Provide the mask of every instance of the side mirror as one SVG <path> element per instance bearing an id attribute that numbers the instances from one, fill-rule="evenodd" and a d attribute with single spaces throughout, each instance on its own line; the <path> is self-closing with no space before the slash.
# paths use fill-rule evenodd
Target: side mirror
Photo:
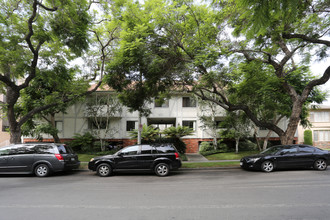
<path id="1" fill-rule="evenodd" d="M 280 154 L 282 157 L 285 153 L 286 152 L 281 152 Z"/>

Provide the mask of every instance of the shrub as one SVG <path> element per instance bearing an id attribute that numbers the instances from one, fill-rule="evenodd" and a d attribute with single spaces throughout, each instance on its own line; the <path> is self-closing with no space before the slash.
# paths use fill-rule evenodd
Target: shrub
<path id="1" fill-rule="evenodd" d="M 218 149 L 222 152 L 228 152 L 229 150 L 228 145 L 227 144 L 218 142 L 218 144 L 217 149 Z"/>
<path id="2" fill-rule="evenodd" d="M 200 152 L 206 152 L 210 151 L 215 150 L 213 145 L 209 142 L 204 141 L 204 142 L 201 143 L 199 149 Z"/>
<path id="3" fill-rule="evenodd" d="M 258 149 L 257 144 L 247 139 L 248 140 L 243 141 L 239 143 L 239 149 L 242 151 L 251 151 L 256 150 Z"/>
<path id="4" fill-rule="evenodd" d="M 92 134 L 88 132 L 82 135 L 80 134 L 75 134 L 72 141 L 68 143 L 73 149 L 74 151 L 79 152 L 93 152 L 94 150 L 93 141 L 94 143 L 94 138 Z"/>
<path id="5" fill-rule="evenodd" d="M 304 133 L 304 144 L 311 145 L 313 145 L 312 132 L 311 130 L 305 130 Z"/>

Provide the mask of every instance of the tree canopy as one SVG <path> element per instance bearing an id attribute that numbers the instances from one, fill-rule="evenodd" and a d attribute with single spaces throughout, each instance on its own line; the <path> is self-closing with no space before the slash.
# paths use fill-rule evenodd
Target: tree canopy
<path id="1" fill-rule="evenodd" d="M 84 0 L 80 1 L 68 0 L 36 1 L 19 0 L 4 0 L 0 12 L 0 86 L 1 90 L 6 96 L 6 101 L 3 106 L 3 110 L 6 112 L 11 136 L 10 143 L 21 142 L 21 126 L 35 115 L 48 109 L 56 107 L 75 98 L 78 91 L 85 89 L 88 84 L 88 81 L 77 80 L 78 71 L 70 67 L 70 62 L 75 58 L 80 56 L 88 49 L 89 43 L 88 29 L 91 21 L 88 11 L 90 7 L 90 3 Z"/>

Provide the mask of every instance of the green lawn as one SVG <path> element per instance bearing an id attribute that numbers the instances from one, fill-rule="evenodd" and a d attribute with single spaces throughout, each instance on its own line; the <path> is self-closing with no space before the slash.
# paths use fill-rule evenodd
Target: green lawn
<path id="1" fill-rule="evenodd" d="M 242 157 L 250 155 L 257 154 L 260 152 L 258 151 L 243 151 L 245 152 L 240 152 L 237 154 L 234 152 L 225 153 L 221 153 L 205 156 L 208 160 L 240 160 Z"/>
<path id="2" fill-rule="evenodd" d="M 78 155 L 78 159 L 82 162 L 89 162 L 91 158 L 96 157 L 96 155 L 90 154 L 76 154 Z"/>

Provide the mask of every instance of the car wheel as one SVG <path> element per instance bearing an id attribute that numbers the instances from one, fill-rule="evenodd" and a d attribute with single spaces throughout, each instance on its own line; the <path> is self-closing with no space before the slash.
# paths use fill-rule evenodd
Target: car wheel
<path id="1" fill-rule="evenodd" d="M 101 177 L 106 177 L 111 175 L 112 173 L 112 169 L 111 165 L 104 163 L 102 164 L 100 164 L 97 168 L 97 174 Z"/>
<path id="2" fill-rule="evenodd" d="M 160 163 L 156 165 L 155 168 L 155 173 L 159 176 L 164 177 L 162 176 L 166 176 L 168 175 L 170 170 L 168 169 L 170 169 L 168 164 L 164 163 Z"/>
<path id="3" fill-rule="evenodd" d="M 36 166 L 34 172 L 36 176 L 41 177 L 45 177 L 49 175 L 50 171 L 49 167 L 47 166 L 49 165 L 44 164 L 40 164 Z"/>
<path id="4" fill-rule="evenodd" d="M 314 168 L 317 170 L 321 170 L 322 171 L 327 169 L 327 162 L 323 159 L 320 159 L 316 160 L 314 164 Z"/>
<path id="5" fill-rule="evenodd" d="M 265 172 L 272 172 L 274 169 L 274 165 L 272 161 L 264 161 L 261 165 L 261 170 Z"/>

